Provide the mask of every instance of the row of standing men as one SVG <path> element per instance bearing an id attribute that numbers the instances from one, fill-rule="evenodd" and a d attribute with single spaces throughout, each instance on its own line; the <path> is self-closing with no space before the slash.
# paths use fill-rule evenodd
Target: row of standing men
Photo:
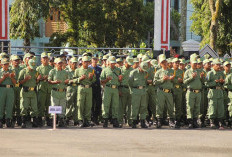
<path id="1" fill-rule="evenodd" d="M 70 124 L 70 120 L 74 120 L 74 125 L 78 125 L 81 127 L 86 127 L 98 125 L 101 120 L 104 127 L 108 127 L 108 123 L 111 122 L 115 128 L 122 127 L 126 123 L 133 128 L 136 128 L 139 123 L 143 129 L 154 124 L 158 129 L 167 123 L 170 128 L 178 128 L 187 124 L 189 128 L 205 127 L 209 122 L 210 128 L 215 128 L 224 129 L 224 125 L 231 126 L 232 110 L 231 103 L 232 97 L 231 92 L 232 88 L 231 83 L 232 76 L 230 73 L 230 62 L 226 61 L 222 63 L 221 59 L 209 59 L 206 55 L 203 62 L 196 53 L 190 56 L 190 62 L 183 59 L 174 58 L 168 59 L 163 54 L 158 56 L 158 60 L 152 60 L 146 55 L 139 55 L 135 58 L 128 56 L 123 60 L 120 58 L 116 59 L 114 56 L 106 55 L 101 58 L 95 56 L 91 57 L 85 54 L 77 60 L 77 57 L 67 58 L 64 56 L 50 59 L 46 52 L 41 54 L 41 65 L 37 67 L 34 54 L 27 53 L 22 60 L 16 55 L 9 56 L 5 54 L 1 55 L 0 88 L 0 128 L 5 123 L 7 127 L 14 127 L 15 122 L 23 128 L 27 127 L 31 125 L 35 127 L 46 125 L 52 126 L 52 119 L 48 112 L 48 106 L 62 106 L 62 113 L 58 117 L 58 126 L 63 127 Z"/>

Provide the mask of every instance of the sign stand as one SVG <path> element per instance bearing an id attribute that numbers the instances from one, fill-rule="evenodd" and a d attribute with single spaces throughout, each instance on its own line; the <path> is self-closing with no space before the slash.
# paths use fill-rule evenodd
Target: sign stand
<path id="1" fill-rule="evenodd" d="M 53 118 L 53 130 L 56 130 L 56 113 L 54 113 Z"/>
<path id="2" fill-rule="evenodd" d="M 62 114 L 62 106 L 49 106 L 49 113 L 52 114 L 53 114 L 53 129 L 51 130 L 56 130 L 56 120 L 57 114 Z"/>

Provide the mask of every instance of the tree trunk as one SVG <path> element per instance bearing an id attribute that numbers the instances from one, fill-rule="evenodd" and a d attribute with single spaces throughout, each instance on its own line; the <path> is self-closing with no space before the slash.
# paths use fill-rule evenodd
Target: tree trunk
<path id="1" fill-rule="evenodd" d="M 181 31 L 180 30 L 181 34 L 181 45 L 185 40 L 186 42 L 186 31 L 187 15 L 187 0 L 181 0 L 181 29 L 180 27 Z M 183 54 L 183 49 L 181 46 L 180 53 L 181 54 Z"/>
<path id="2" fill-rule="evenodd" d="M 31 39 L 27 38 L 25 39 L 24 40 L 24 44 L 23 42 L 24 46 L 30 46 L 30 40 Z M 30 48 L 25 48 L 25 53 L 29 53 L 30 52 Z"/>
<path id="3" fill-rule="evenodd" d="M 211 13 L 212 18 L 211 19 L 210 34 L 210 45 L 212 49 L 216 50 L 217 47 L 216 46 L 217 37 L 218 25 L 218 19 L 219 11 L 221 0 L 216 0 L 216 2 L 213 1 L 215 0 L 209 0 L 209 5 Z"/>

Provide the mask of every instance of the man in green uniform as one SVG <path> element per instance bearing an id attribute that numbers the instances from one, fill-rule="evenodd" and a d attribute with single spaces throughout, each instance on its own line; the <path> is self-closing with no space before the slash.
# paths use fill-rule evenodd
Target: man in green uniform
<path id="1" fill-rule="evenodd" d="M 69 83 L 67 89 L 66 95 L 67 99 L 66 114 L 66 119 L 67 125 L 69 124 L 69 120 L 73 119 L 74 121 L 74 125 L 77 125 L 78 123 L 78 114 L 77 97 L 77 83 Z M 69 80 L 70 80 L 74 79 L 74 75 L 77 65 L 78 60 L 77 59 L 76 57 L 72 57 L 69 62 L 69 66 L 67 71 L 69 74 Z"/>
<path id="2" fill-rule="evenodd" d="M 46 121 L 48 126 L 51 126 L 51 122 L 50 118 L 49 120 L 48 109 L 50 105 L 51 99 L 50 101 L 51 95 L 51 84 L 48 83 L 48 75 L 50 71 L 50 70 L 54 69 L 49 65 L 49 61 L 48 56 L 46 52 L 43 52 L 41 55 L 41 65 L 36 69 L 39 75 L 38 78 L 39 82 L 37 88 L 38 86 L 38 112 L 39 110 L 38 116 L 38 120 L 39 126 L 43 126 L 42 116 L 43 117 L 44 117 Z"/>
<path id="3" fill-rule="evenodd" d="M 198 123 L 200 127 L 204 127 L 206 126 L 205 123 L 206 118 L 207 114 L 208 104 L 208 100 L 207 96 L 208 92 L 208 88 L 206 87 L 204 83 L 201 85 L 203 85 L 202 88 L 201 106 L 200 111 L 200 118 Z M 206 78 L 207 74 L 211 69 L 211 64 L 209 60 L 207 59 L 206 58 L 203 62 L 203 68 L 202 72 L 204 73 L 204 78 Z"/>
<path id="4" fill-rule="evenodd" d="M 12 115 L 14 104 L 14 91 L 13 87 L 16 83 L 15 77 L 15 73 L 11 70 L 9 68 L 9 61 L 6 57 L 1 60 L 2 68 L 0 71 L 0 109 L 0 128 L 4 127 L 3 126 L 3 117 L 5 113 L 6 125 L 8 127 L 12 127 Z"/>
<path id="5" fill-rule="evenodd" d="M 131 67 L 133 64 L 133 58 L 128 56 L 125 61 L 124 64 L 124 65 L 121 69 L 121 71 L 123 78 L 119 89 L 120 93 L 120 100 L 119 107 L 118 120 L 121 128 L 123 126 L 123 122 L 124 114 L 127 120 L 128 120 L 128 124 L 131 125 L 130 115 L 131 113 L 131 96 L 129 88 L 128 79 L 129 81 L 129 76 L 130 72 L 134 69 Z"/>
<path id="6" fill-rule="evenodd" d="M 10 68 L 15 74 L 16 83 L 14 87 L 14 102 L 13 117 L 14 115 L 13 120 L 13 122 L 16 122 L 17 120 L 17 125 L 20 126 L 21 126 L 21 122 L 20 109 L 20 95 L 21 87 L 18 81 L 19 73 L 22 69 L 19 65 L 20 65 L 20 60 L 19 56 L 15 55 L 14 54 L 11 58 L 12 64 L 11 68 Z"/>
<path id="7" fill-rule="evenodd" d="M 223 121 L 223 123 L 225 126 L 227 121 L 228 123 L 229 128 L 231 124 L 230 125 L 229 116 L 228 105 L 230 101 L 229 97 L 228 96 L 228 89 L 224 89 L 226 90 L 223 90 L 224 96 L 224 107 L 225 111 Z M 224 75 L 226 79 L 227 75 L 230 75 L 231 71 L 231 63 L 227 61 L 225 61 L 223 65 L 224 69 L 224 71 L 221 71 L 225 74 Z"/>
<path id="8" fill-rule="evenodd" d="M 210 120 L 210 127 L 215 129 L 219 124 L 219 129 L 224 129 L 224 127 L 222 121 L 224 117 L 224 105 L 223 90 L 223 86 L 225 77 L 223 73 L 221 71 L 220 73 L 221 64 L 220 59 L 216 58 L 218 59 L 214 59 L 212 65 L 213 63 L 213 69 L 209 72 L 208 73 L 206 79 L 206 85 L 209 89 L 208 96 L 209 102 L 208 113 L 208 117 Z M 217 125 L 216 121 L 219 122 Z"/>
<path id="9" fill-rule="evenodd" d="M 132 124 L 132 128 L 136 128 L 137 121 L 137 117 L 140 116 L 140 122 L 141 128 L 147 128 L 145 121 L 147 114 L 147 110 L 146 89 L 147 91 L 146 86 L 148 76 L 147 73 L 148 67 L 148 63 L 146 62 L 141 62 L 140 66 L 136 69 L 130 72 L 129 79 L 129 84 L 131 92 L 131 98 L 132 96 L 131 102 L 132 106 L 131 111 L 131 119 L 133 120 Z"/>
<path id="10" fill-rule="evenodd" d="M 104 120 L 104 124 L 103 126 L 104 128 L 108 127 L 108 121 L 110 110 L 110 106 L 112 110 L 113 126 L 114 127 L 119 127 L 118 120 L 118 116 L 119 98 L 119 93 L 118 88 L 122 79 L 121 73 L 120 69 L 115 66 L 116 62 L 116 58 L 114 56 L 110 56 L 108 60 L 109 64 L 109 66 L 103 69 L 103 70 L 100 77 L 101 83 L 101 84 L 105 85 L 103 97 L 102 111 L 102 115 Z"/>
<path id="11" fill-rule="evenodd" d="M 37 121 L 38 115 L 37 98 L 36 89 L 38 73 L 36 71 L 36 64 L 34 59 L 30 59 L 26 68 L 25 68 L 20 71 L 18 80 L 22 87 L 20 94 L 21 98 L 20 101 L 20 105 L 22 120 L 22 128 L 23 128 L 27 127 L 28 123 L 30 123 L 31 122 L 30 115 L 33 119 L 33 126 L 37 127 L 38 125 L 38 119 Z M 29 115 L 28 113 L 30 112 L 31 114 Z"/>
<path id="12" fill-rule="evenodd" d="M 158 56 L 159 62 L 162 68 L 157 71 L 155 75 L 154 81 L 153 81 L 155 86 L 159 86 L 157 93 L 157 102 L 156 115 L 158 120 L 156 128 L 161 128 L 163 119 L 164 118 L 163 115 L 165 107 L 165 104 L 168 112 L 169 124 L 170 129 L 171 128 L 175 128 L 174 117 L 175 119 L 174 110 L 173 96 L 172 93 L 173 85 L 174 73 L 172 69 L 168 69 L 168 64 L 166 60 L 166 56 L 163 54 L 162 54 Z"/>
<path id="13" fill-rule="evenodd" d="M 226 76 L 224 86 L 225 88 L 228 92 L 229 103 L 226 105 L 228 105 L 227 110 L 228 108 L 228 127 L 231 127 L 232 121 L 232 73 L 231 73 Z"/>
<path id="14" fill-rule="evenodd" d="M 183 91 L 182 87 L 183 79 L 183 72 L 180 68 L 179 70 L 179 64 L 180 62 L 178 58 L 174 58 L 172 61 L 173 65 L 174 77 L 173 81 L 174 85 L 173 92 L 173 96 L 175 108 L 176 127 L 179 128 L 180 128 L 181 124 L 180 124 L 183 113 L 182 108 L 182 95 Z"/>
<path id="15" fill-rule="evenodd" d="M 197 57 L 194 57 L 190 59 L 191 64 L 191 68 L 186 71 L 184 75 L 184 79 L 183 83 L 186 84 L 187 88 L 186 98 L 187 112 L 187 119 L 189 124 L 189 128 L 197 128 L 198 126 L 197 121 L 199 117 L 200 113 L 201 95 L 202 83 L 204 74 L 197 70 Z"/>
<path id="16" fill-rule="evenodd" d="M 90 61 L 88 56 L 84 56 L 82 59 L 82 67 L 79 68 L 75 70 L 74 77 L 75 79 L 69 82 L 72 83 L 78 83 L 77 100 L 78 110 L 78 114 L 79 126 L 82 127 L 89 127 L 90 125 L 91 117 L 92 99 L 92 85 L 96 80 L 95 73 L 94 75 L 94 70 L 88 67 Z"/>
<path id="17" fill-rule="evenodd" d="M 59 127 L 65 127 L 65 122 L 66 104 L 66 84 L 70 83 L 69 82 L 68 77 L 69 77 L 67 72 L 66 71 L 62 69 L 63 65 L 63 60 L 60 58 L 56 58 L 55 61 L 55 68 L 50 71 L 48 77 L 48 81 L 51 85 L 52 83 L 51 98 L 51 105 L 54 106 L 62 106 L 62 113 L 58 115 L 58 123 Z"/>

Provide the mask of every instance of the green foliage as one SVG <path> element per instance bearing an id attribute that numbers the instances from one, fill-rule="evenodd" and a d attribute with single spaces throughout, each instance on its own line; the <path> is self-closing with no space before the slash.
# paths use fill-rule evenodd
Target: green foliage
<path id="1" fill-rule="evenodd" d="M 69 35 L 67 41 L 72 46 L 86 47 L 90 45 L 94 47 L 123 47 L 127 46 L 134 45 L 138 46 L 140 41 L 147 39 L 147 31 L 152 31 L 154 25 L 153 21 L 154 8 L 153 3 L 147 3 L 146 7 L 143 4 L 143 0 L 87 0 L 70 0 L 68 1 L 62 0 L 60 6 L 64 19 L 68 24 L 69 28 L 67 32 Z"/>
<path id="2" fill-rule="evenodd" d="M 12 7 L 10 13 L 11 20 L 10 21 L 10 38 L 15 39 L 19 38 L 20 39 L 24 39 L 24 45 L 26 46 L 30 46 L 30 40 L 33 40 L 34 38 L 39 36 L 39 23 L 38 23 L 40 19 L 47 16 L 49 12 L 49 8 L 50 4 L 55 2 L 55 0 L 51 1 L 52 0 L 15 0 L 12 5 Z"/>
<path id="3" fill-rule="evenodd" d="M 193 13 L 191 18 L 193 21 L 191 28 L 194 33 L 201 36 L 202 38 L 201 46 L 202 48 L 205 44 L 209 44 L 210 38 L 210 34 L 211 14 L 208 0 L 190 0 L 193 5 L 194 9 L 194 13 Z M 217 51 L 223 53 L 221 54 L 229 53 L 229 48 L 228 44 L 232 41 L 232 30 L 231 26 L 232 18 L 232 11 L 231 13 L 232 5 L 232 1 L 228 0 L 224 0 L 221 4 L 220 9 L 220 13 L 218 19 L 218 25 L 219 23 L 217 34 L 217 39 L 216 43 Z"/>

